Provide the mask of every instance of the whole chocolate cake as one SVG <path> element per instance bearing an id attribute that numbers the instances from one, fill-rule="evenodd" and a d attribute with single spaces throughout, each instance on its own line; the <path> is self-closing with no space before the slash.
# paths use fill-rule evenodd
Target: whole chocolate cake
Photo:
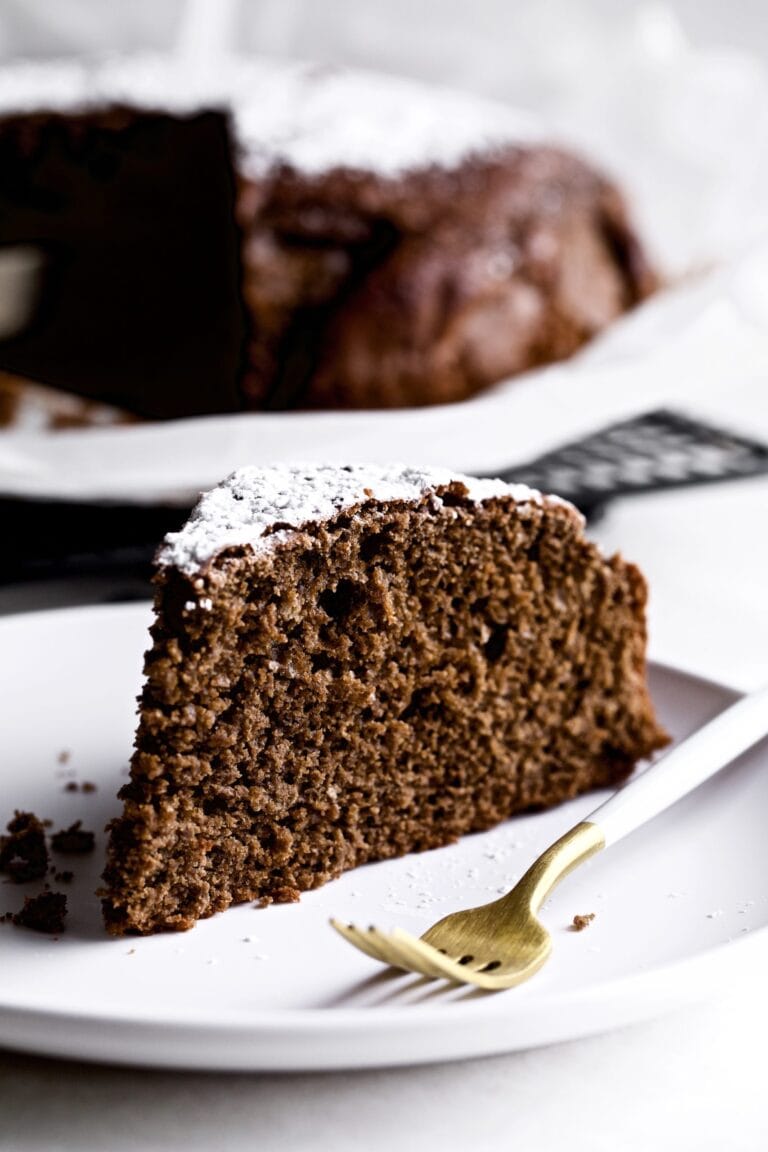
<path id="1" fill-rule="evenodd" d="M 653 715 L 645 678 L 645 584 L 638 570 L 617 556 L 607 559 L 583 534 L 581 517 L 570 505 L 528 489 L 444 472 L 361 466 L 243 468 L 203 498 L 183 530 L 167 538 L 158 556 L 156 611 L 130 782 L 123 788 L 124 814 L 112 824 L 103 896 L 106 925 L 113 934 L 187 928 L 238 901 L 288 901 L 360 864 L 442 845 L 528 809 L 553 805 L 588 789 L 615 785 L 666 740 Z"/>
<path id="2" fill-rule="evenodd" d="M 32 252 L 40 259 L 40 285 L 28 323 L 0 338 L 0 370 L 151 418 L 291 407 L 387 407 L 459 400 L 504 377 L 568 355 L 647 294 L 655 283 L 616 187 L 579 158 L 544 144 L 536 127 L 502 105 L 392 77 L 283 63 L 233 61 L 216 76 L 197 75 L 165 58 L 136 58 L 94 64 L 26 65 L 0 70 L 0 252 Z"/>

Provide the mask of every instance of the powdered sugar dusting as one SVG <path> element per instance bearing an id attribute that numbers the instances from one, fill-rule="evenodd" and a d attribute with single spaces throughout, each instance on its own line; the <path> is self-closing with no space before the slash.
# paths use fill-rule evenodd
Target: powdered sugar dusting
<path id="1" fill-rule="evenodd" d="M 506 495 L 521 504 L 542 504 L 542 494 L 524 485 L 510 485 L 500 480 L 477 479 L 443 469 L 363 464 L 349 465 L 277 465 L 268 467 L 247 467 L 237 470 L 220 485 L 203 496 L 182 530 L 168 535 L 158 557 L 160 564 L 172 565 L 194 576 L 215 556 L 228 547 L 249 546 L 257 553 L 266 553 L 287 540 L 295 530 L 310 523 L 329 520 L 339 512 L 373 500 L 380 502 L 403 501 L 418 502 L 431 493 L 438 507 L 441 501 L 435 490 L 457 480 L 467 487 L 471 499 L 477 502 Z"/>
<path id="2" fill-rule="evenodd" d="M 0 114 L 24 113 L 39 110 L 66 110 L 80 106 L 88 99 L 88 70 L 82 62 L 69 60 L 41 61 L 35 60 L 0 66 Z"/>
<path id="3" fill-rule="evenodd" d="M 232 56 L 213 69 L 193 67 L 181 57 L 146 54 L 113 57 L 94 62 L 28 62 L 0 69 L 0 113 L 46 109 L 62 110 L 122 103 L 184 114 L 211 107 L 230 110 L 244 170 L 255 177 L 284 162 L 309 175 L 342 166 L 391 176 L 431 164 L 450 166 L 468 155 L 542 137 L 535 119 L 498 102 L 411 80 L 359 70 L 332 68 L 299 62 Z"/>
<path id="4" fill-rule="evenodd" d="M 316 173 L 340 166 L 392 175 L 428 164 L 454 165 L 467 155 L 542 137 L 533 119 L 502 104 L 449 89 L 364 71 L 319 69 L 302 65 L 265 67 L 262 63 L 258 71 L 257 97 L 235 103 L 235 128 L 244 151 L 245 168 L 256 175 L 281 158 L 302 172 Z"/>

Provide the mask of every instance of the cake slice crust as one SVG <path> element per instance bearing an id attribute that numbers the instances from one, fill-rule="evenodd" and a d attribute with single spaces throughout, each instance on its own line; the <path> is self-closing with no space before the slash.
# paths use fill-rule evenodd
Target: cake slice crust
<path id="1" fill-rule="evenodd" d="M 474 487 L 466 478 L 426 477 L 399 492 L 398 486 L 365 486 L 366 471 L 350 469 L 361 495 L 298 525 L 295 507 L 278 520 L 270 503 L 248 538 L 242 527 L 211 510 L 198 512 L 197 529 L 166 547 L 157 574 L 157 608 L 130 781 L 123 789 L 124 813 L 112 826 L 103 897 L 106 925 L 113 934 L 189 928 L 196 920 L 243 901 L 288 901 L 360 864 L 447 844 L 466 833 L 490 827 L 517 812 L 556 804 L 585 790 L 616 784 L 666 739 L 655 720 L 645 681 L 645 584 L 638 570 L 618 557 L 607 559 L 583 535 L 581 518 L 570 506 L 500 485 Z M 212 498 L 217 505 L 269 484 L 275 473 L 247 470 Z M 199 543 L 215 520 L 204 558 Z M 320 473 L 301 473 L 310 490 Z"/>

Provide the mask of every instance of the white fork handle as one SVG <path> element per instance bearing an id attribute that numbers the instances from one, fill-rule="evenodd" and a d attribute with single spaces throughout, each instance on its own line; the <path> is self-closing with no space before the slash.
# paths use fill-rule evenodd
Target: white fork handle
<path id="1" fill-rule="evenodd" d="M 746 696 L 725 710 L 618 791 L 606 802 L 585 818 L 585 822 L 595 824 L 603 831 L 606 847 L 616 842 L 661 812 L 723 768 L 768 733 L 768 686 Z"/>

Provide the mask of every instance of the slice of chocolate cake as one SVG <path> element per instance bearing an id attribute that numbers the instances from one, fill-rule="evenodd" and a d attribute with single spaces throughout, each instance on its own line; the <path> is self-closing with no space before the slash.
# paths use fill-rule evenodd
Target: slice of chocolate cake
<path id="1" fill-rule="evenodd" d="M 519 811 L 556 804 L 583 791 L 620 782 L 639 760 L 666 742 L 653 714 L 645 682 L 645 584 L 638 570 L 618 557 L 607 559 L 583 535 L 581 517 L 571 506 L 528 489 L 444 472 L 360 466 L 244 468 L 203 498 L 182 532 L 169 536 L 158 557 L 156 612 L 130 780 L 121 793 L 125 812 L 112 826 L 103 894 L 106 925 L 113 934 L 189 928 L 198 919 L 245 900 L 290 901 L 359 864 L 447 844 L 464 833 L 489 827 Z"/>

